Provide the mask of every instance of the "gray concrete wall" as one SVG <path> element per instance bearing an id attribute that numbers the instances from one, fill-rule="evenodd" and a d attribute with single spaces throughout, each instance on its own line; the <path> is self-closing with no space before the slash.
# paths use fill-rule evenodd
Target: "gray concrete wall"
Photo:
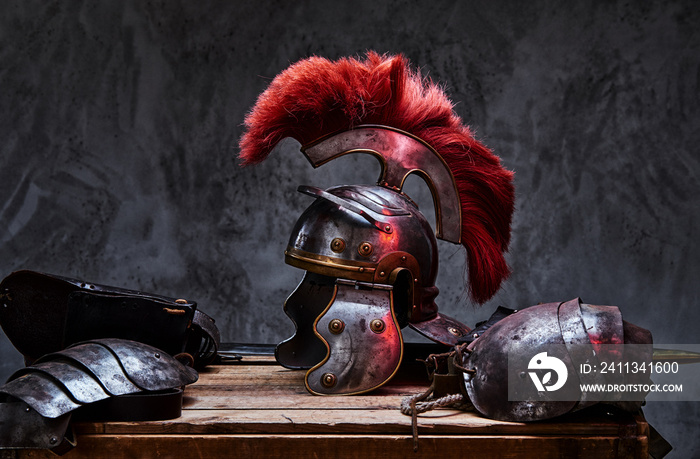
<path id="1" fill-rule="evenodd" d="M 283 253 L 291 227 L 310 199 L 294 191 L 299 184 L 373 183 L 379 171 L 373 159 L 351 156 L 313 171 L 292 142 L 286 142 L 262 165 L 244 170 L 237 166 L 237 144 L 244 115 L 271 78 L 296 60 L 316 53 L 331 58 L 373 50 L 405 54 L 425 72 L 446 85 L 461 115 L 516 174 L 517 202 L 509 260 L 514 272 L 499 294 L 481 309 L 465 301 L 463 250 L 441 243 L 439 308 L 469 324 L 485 317 L 499 304 L 516 307 L 580 296 L 589 303 L 620 305 L 626 320 L 651 329 L 658 343 L 698 343 L 700 250 L 696 237 L 700 224 L 700 113 L 700 11 L 692 0 L 665 2 L 533 2 L 449 1 L 270 2 L 16 1 L 0 2 L 0 276 L 24 267 L 119 286 L 194 299 L 217 321 L 225 341 L 276 343 L 294 330 L 280 307 L 303 273 L 284 264 Z M 700 457 L 698 402 L 647 406 L 647 416 L 680 450 L 674 457 Z M 2 335 L 0 373 L 5 377 L 22 363 L 18 354 Z M 428 208 L 431 198 L 416 180 L 408 191 Z"/>

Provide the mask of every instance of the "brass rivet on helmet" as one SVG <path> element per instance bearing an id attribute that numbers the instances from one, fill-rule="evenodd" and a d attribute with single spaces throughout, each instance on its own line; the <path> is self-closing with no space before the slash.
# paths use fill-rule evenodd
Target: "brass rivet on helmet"
<path id="1" fill-rule="evenodd" d="M 359 245 L 358 249 L 358 253 L 362 256 L 365 257 L 369 257 L 373 251 L 373 247 L 371 243 L 367 242 L 363 242 Z"/>
<path id="2" fill-rule="evenodd" d="M 321 380 L 322 385 L 327 388 L 330 388 L 336 385 L 337 380 L 336 376 L 332 373 L 326 373 L 322 375 Z"/>
<path id="3" fill-rule="evenodd" d="M 448 327 L 447 329 L 450 334 L 457 337 L 462 336 L 462 334 L 457 328 L 453 327 Z"/>
<path id="4" fill-rule="evenodd" d="M 382 333 L 385 329 L 385 322 L 380 319 L 373 319 L 370 323 L 370 330 L 375 333 Z"/>
<path id="5" fill-rule="evenodd" d="M 331 242 L 330 247 L 333 252 L 340 253 L 344 251 L 346 246 L 346 245 L 345 241 L 341 238 L 334 238 Z"/>
<path id="6" fill-rule="evenodd" d="M 345 327 L 345 326 L 344 322 L 340 319 L 334 319 L 332 320 L 331 320 L 328 326 L 330 332 L 334 334 L 338 334 L 342 333 Z"/>

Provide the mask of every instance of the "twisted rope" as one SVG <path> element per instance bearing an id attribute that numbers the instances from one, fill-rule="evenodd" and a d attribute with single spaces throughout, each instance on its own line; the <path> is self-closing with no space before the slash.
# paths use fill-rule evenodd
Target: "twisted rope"
<path id="1" fill-rule="evenodd" d="M 401 401 L 401 412 L 406 415 L 420 414 L 441 407 L 448 407 L 458 409 L 464 409 L 470 407 L 465 402 L 463 394 L 453 394 L 434 399 L 429 398 L 428 401 L 419 402 L 418 398 L 424 394 L 417 395 L 406 397 Z"/>
<path id="2" fill-rule="evenodd" d="M 400 408 L 401 414 L 412 416 L 412 429 L 414 444 L 414 451 L 418 451 L 418 438 L 417 415 L 441 407 L 457 409 L 465 411 L 472 411 L 474 407 L 470 400 L 461 393 L 451 394 L 436 398 L 433 395 L 435 388 L 435 381 L 425 392 L 411 396 L 403 397 Z M 438 354 L 431 354 L 424 362 L 431 377 L 437 372 L 440 367 L 440 362 L 451 358 L 451 363 L 453 367 L 459 370 L 464 374 L 469 374 L 474 375 L 476 370 L 463 367 L 461 364 L 464 360 L 464 354 L 470 354 L 471 352 L 467 347 L 469 343 L 464 343 L 455 346 L 454 350 L 448 353 Z"/>
<path id="3" fill-rule="evenodd" d="M 446 407 L 463 410 L 470 410 L 474 406 L 461 394 L 451 394 L 435 399 L 431 397 L 433 390 L 433 385 L 431 385 L 426 392 L 411 396 L 405 397 L 402 400 L 400 409 L 401 413 L 412 417 L 412 432 L 413 436 L 414 452 L 418 452 L 418 436 L 417 415 L 441 407 Z"/>

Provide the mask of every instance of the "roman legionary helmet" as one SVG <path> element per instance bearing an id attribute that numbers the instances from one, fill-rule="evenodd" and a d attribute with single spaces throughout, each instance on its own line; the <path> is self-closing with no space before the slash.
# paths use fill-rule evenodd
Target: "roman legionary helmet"
<path id="1" fill-rule="evenodd" d="M 306 375 L 306 387 L 314 394 L 351 394 L 369 391 L 387 382 L 397 370 L 403 354 L 402 328 L 407 325 L 438 343 L 453 345 L 471 329 L 452 318 L 439 314 L 436 304 L 437 238 L 464 245 L 467 253 L 470 298 L 480 304 L 493 296 L 510 272 L 504 257 L 509 241 L 514 199 L 512 173 L 502 167 L 498 158 L 476 139 L 453 110 L 453 105 L 442 89 L 412 69 L 403 56 L 382 56 L 370 51 L 364 59 L 348 58 L 331 61 L 317 56 L 300 61 L 278 75 L 261 95 L 244 121 L 247 129 L 240 142 L 243 165 L 260 163 L 283 138 L 292 137 L 301 143 L 303 152 L 314 168 L 348 153 L 365 153 L 377 157 L 383 170 L 376 186 L 339 186 L 325 190 L 305 185 L 298 190 L 316 199 L 295 224 L 285 255 L 287 264 L 306 270 L 306 276 L 285 303 L 285 311 L 296 325 L 295 335 L 277 346 L 276 357 L 284 367 L 310 369 Z M 411 199 L 401 191 L 407 176 L 415 173 L 426 182 L 434 199 L 436 222 L 434 231 Z"/>

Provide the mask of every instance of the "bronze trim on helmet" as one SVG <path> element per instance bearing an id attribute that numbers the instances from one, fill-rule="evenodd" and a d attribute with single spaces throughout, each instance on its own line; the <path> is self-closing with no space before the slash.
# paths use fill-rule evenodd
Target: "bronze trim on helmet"
<path id="1" fill-rule="evenodd" d="M 367 282 L 373 282 L 376 267 L 376 263 L 364 262 L 352 260 L 349 261 L 338 258 L 320 255 L 303 251 L 289 246 L 285 251 L 285 262 L 292 266 L 302 269 L 331 277 L 338 277 Z"/>

